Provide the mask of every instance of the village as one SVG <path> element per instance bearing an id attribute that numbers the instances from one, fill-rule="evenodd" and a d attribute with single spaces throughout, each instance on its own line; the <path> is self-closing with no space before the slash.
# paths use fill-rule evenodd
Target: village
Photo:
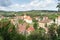
<path id="1" fill-rule="evenodd" d="M 55 21 L 51 19 L 50 19 L 46 16 L 45 15 L 42 19 L 40 18 L 42 17 L 38 16 L 32 18 L 31 16 L 25 14 L 22 16 L 17 16 L 15 13 L 15 17 L 12 18 L 8 17 L 1 16 L 0 20 L 6 18 L 10 20 L 13 25 L 15 25 L 15 26 L 17 29 L 19 33 L 26 34 L 24 33 L 29 34 L 32 32 L 36 30 L 34 27 L 34 23 L 36 22 L 38 27 L 37 28 L 37 29 L 41 28 L 44 28 L 47 34 L 48 31 L 48 28 L 47 27 L 52 24 L 54 23 L 58 25 L 59 27 L 60 23 L 60 16 L 56 17 L 55 20 Z M 35 20 L 35 21 L 34 22 L 34 20 Z M 36 25 L 36 24 L 35 23 L 35 25 Z"/>
<path id="2" fill-rule="evenodd" d="M 60 0 L 0 0 L 0 40 L 60 40 Z"/>

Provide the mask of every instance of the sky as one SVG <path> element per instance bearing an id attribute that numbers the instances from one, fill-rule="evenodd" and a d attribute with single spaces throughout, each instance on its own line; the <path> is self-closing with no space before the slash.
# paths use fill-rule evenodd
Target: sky
<path id="1" fill-rule="evenodd" d="M 56 8 L 57 4 L 57 2 L 59 1 L 55 0 L 0 0 L 0 10 L 9 11 L 23 11 L 36 10 L 59 10 Z"/>

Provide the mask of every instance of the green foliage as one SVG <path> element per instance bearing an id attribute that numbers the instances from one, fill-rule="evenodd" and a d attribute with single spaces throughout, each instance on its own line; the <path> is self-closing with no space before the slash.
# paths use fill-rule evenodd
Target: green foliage
<path id="1" fill-rule="evenodd" d="M 59 16 L 57 14 L 54 14 L 47 16 L 55 22 L 55 19 Z"/>
<path id="2" fill-rule="evenodd" d="M 8 40 L 9 38 L 8 29 L 10 28 L 8 26 L 10 23 L 11 22 L 4 19 L 1 19 L 4 21 L 1 21 L 1 23 L 0 34 L 3 38 L 4 40 Z"/>
<path id="3" fill-rule="evenodd" d="M 23 24 L 25 22 L 21 19 L 18 20 L 20 24 Z"/>
<path id="4" fill-rule="evenodd" d="M 33 17 L 38 16 L 42 16 L 40 15 L 45 16 L 50 14 L 54 14 L 52 13 L 56 14 L 57 12 L 58 11 L 54 11 L 44 10 L 34 10 L 30 11 L 25 11 L 13 12 L 1 11 L 0 12 L 1 15 L 8 17 L 14 17 L 15 15 L 14 14 L 20 15 L 24 15 L 24 13 L 25 13 L 30 16 Z"/>
<path id="5" fill-rule="evenodd" d="M 54 24 L 53 24 L 51 25 L 50 25 L 48 29 L 49 31 L 48 32 L 50 36 L 50 39 L 53 40 L 57 40 L 57 36 L 55 32 L 56 31 L 57 32 L 55 28 L 56 27 L 58 27 Z"/>
<path id="6" fill-rule="evenodd" d="M 34 29 L 37 30 L 38 28 L 38 23 L 36 21 L 33 25 Z"/>
<path id="7" fill-rule="evenodd" d="M 60 4 L 59 2 L 57 6 L 58 10 L 59 12 L 60 10 Z"/>
<path id="8" fill-rule="evenodd" d="M 3 40 L 3 38 L 0 34 L 0 40 Z"/>
<path id="9" fill-rule="evenodd" d="M 45 33 L 46 32 L 45 29 L 40 27 L 39 30 L 40 33 Z"/>
<path id="10" fill-rule="evenodd" d="M 57 29 L 58 36 L 58 40 L 60 40 L 60 24 Z"/>
<path id="11" fill-rule="evenodd" d="M 34 17 L 32 21 L 34 22 L 38 22 Z"/>
<path id="12" fill-rule="evenodd" d="M 58 33 L 58 37 L 57 37 L 55 32 L 56 31 L 56 28 L 57 27 L 56 24 L 53 24 L 48 27 L 48 33 L 47 34 L 45 33 L 46 32 L 44 28 L 39 28 L 39 29 L 37 29 L 38 28 L 38 23 L 37 23 L 37 20 L 33 19 L 34 24 L 33 25 L 34 28 L 37 29 L 37 30 L 34 31 L 34 32 L 31 32 L 31 34 L 27 36 L 27 38 L 26 38 L 26 35 L 18 34 L 16 29 L 16 30 L 14 25 L 10 23 L 10 21 L 8 19 L 3 19 L 0 21 L 0 40 L 57 40 L 57 39 L 60 40 L 60 26 L 58 27 L 57 32 Z M 57 14 L 57 12 L 56 11 L 53 11 L 51 12 L 51 11 L 40 11 L 39 10 L 38 11 L 36 10 L 35 12 L 33 9 L 32 11 L 25 11 L 23 12 L 21 11 L 21 12 L 0 12 L 1 15 L 5 16 L 5 17 L 14 17 L 15 15 L 14 14 L 17 14 L 17 15 L 24 15 L 25 12 L 28 15 L 31 16 L 32 18 L 37 16 L 40 16 L 41 17 L 41 20 L 44 16 L 48 16 L 50 19 L 53 19 L 54 22 L 55 22 L 55 19 L 58 15 L 60 15 L 60 14 Z M 23 20 L 19 20 L 19 23 L 23 24 L 24 22 Z M 28 24 L 26 28 L 28 28 L 29 26 Z M 59 12 L 60 13 L 60 12 Z"/>
<path id="13" fill-rule="evenodd" d="M 34 33 L 28 36 L 27 40 L 44 40 L 42 36 L 41 37 L 40 33 L 36 33 L 38 32 Z"/>
<path id="14" fill-rule="evenodd" d="M 26 26 L 26 30 L 27 29 L 30 27 L 29 24 Z"/>
<path id="15" fill-rule="evenodd" d="M 10 40 L 26 40 L 26 37 L 24 35 L 16 33 L 10 33 Z"/>
<path id="16" fill-rule="evenodd" d="M 46 40 L 46 36 L 45 38 L 46 34 L 45 36 L 45 30 L 42 28 L 40 28 L 40 29 L 33 32 L 26 38 L 29 40 Z"/>
<path id="17" fill-rule="evenodd" d="M 4 18 L 3 21 L 0 22 L 2 26 L 0 28 L 0 39 L 3 40 L 25 40 L 26 39 L 24 35 L 20 34 L 18 34 L 16 30 L 14 25 L 10 23 L 11 22 L 7 20 L 7 22 Z M 4 25 L 4 26 L 3 27 L 3 25 Z"/>
<path id="18" fill-rule="evenodd" d="M 58 3 L 57 7 L 60 8 L 60 3 Z"/>

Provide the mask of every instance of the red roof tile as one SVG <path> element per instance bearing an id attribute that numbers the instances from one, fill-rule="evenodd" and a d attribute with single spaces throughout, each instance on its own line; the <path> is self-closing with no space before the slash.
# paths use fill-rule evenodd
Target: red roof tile
<path id="1" fill-rule="evenodd" d="M 35 30 L 31 25 L 27 30 L 27 31 L 31 32 L 29 31 L 34 31 Z"/>

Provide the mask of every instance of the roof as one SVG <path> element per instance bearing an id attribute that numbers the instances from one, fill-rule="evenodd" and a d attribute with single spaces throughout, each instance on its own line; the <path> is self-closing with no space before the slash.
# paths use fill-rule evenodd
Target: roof
<path id="1" fill-rule="evenodd" d="M 47 23 L 51 21 L 51 19 L 50 19 L 46 16 L 45 16 L 42 18 L 44 19 L 38 22 L 43 23 Z"/>
<path id="2" fill-rule="evenodd" d="M 26 26 L 21 24 L 19 24 L 18 27 L 18 31 L 20 32 L 24 32 L 26 28 Z"/>
<path id="3" fill-rule="evenodd" d="M 51 21 L 52 20 L 43 20 L 38 22 L 42 23 L 47 23 Z"/>
<path id="4" fill-rule="evenodd" d="M 26 16 L 25 14 L 24 19 L 31 20 L 33 19 L 29 16 Z"/>
<path id="5" fill-rule="evenodd" d="M 35 30 L 34 27 L 31 26 L 26 30 L 30 32 Z"/>

